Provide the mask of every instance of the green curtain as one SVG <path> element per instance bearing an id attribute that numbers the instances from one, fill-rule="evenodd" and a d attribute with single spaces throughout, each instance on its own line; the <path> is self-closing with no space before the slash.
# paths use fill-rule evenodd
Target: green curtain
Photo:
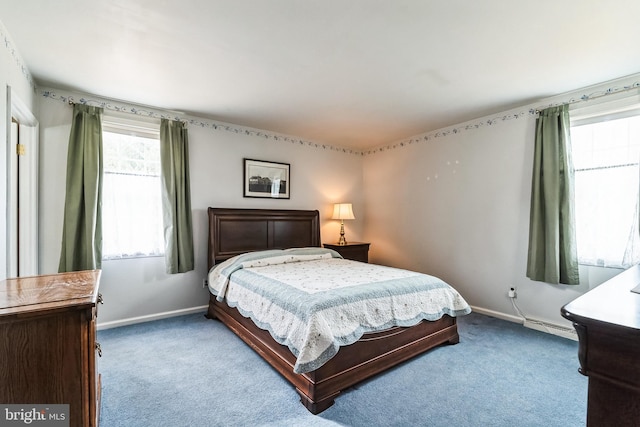
<path id="1" fill-rule="evenodd" d="M 167 273 L 173 274 L 194 270 L 194 260 L 193 241 L 188 152 L 188 133 L 184 123 L 161 118 L 160 134 L 161 152 L 162 186 L 163 214 L 165 242 L 165 256 Z"/>
<path id="2" fill-rule="evenodd" d="M 533 280 L 556 284 L 579 285 L 579 279 L 574 214 L 574 171 L 571 156 L 570 126 L 568 105 L 548 108 L 540 112 L 536 125 L 534 161 L 532 184 L 527 276 Z"/>
<path id="3" fill-rule="evenodd" d="M 75 271 L 101 268 L 102 252 L 102 219 L 101 215 L 103 166 L 102 143 L 102 108 L 76 104 L 73 110 L 73 116 L 68 148 L 66 184 L 62 246 L 59 267 L 59 272 Z"/>

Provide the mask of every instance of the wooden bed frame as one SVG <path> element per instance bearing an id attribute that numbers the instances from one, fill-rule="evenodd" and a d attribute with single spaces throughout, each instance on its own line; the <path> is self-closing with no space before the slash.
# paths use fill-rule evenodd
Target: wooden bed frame
<path id="1" fill-rule="evenodd" d="M 456 319 L 446 315 L 436 322 L 423 321 L 412 327 L 394 327 L 381 332 L 366 334 L 354 344 L 341 348 L 335 356 L 317 370 L 301 374 L 294 373 L 295 357 L 287 347 L 275 342 L 268 331 L 260 329 L 249 319 L 242 316 L 236 309 L 217 301 L 211 294 L 207 317 L 219 319 L 266 360 L 274 368 L 294 385 L 305 407 L 314 414 L 322 412 L 334 403 L 334 399 L 344 389 L 443 343 L 455 344 L 459 342 Z M 236 255 L 251 251 L 278 248 L 320 246 L 319 211 L 209 208 L 208 264 L 210 268 L 216 264 Z"/>

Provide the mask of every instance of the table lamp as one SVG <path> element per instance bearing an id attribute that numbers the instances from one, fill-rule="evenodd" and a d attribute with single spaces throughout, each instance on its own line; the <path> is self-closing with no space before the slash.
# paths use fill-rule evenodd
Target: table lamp
<path id="1" fill-rule="evenodd" d="M 340 238 L 337 245 L 346 245 L 347 243 L 345 238 L 344 225 L 344 220 L 346 219 L 350 220 L 355 219 L 353 212 L 351 203 L 338 203 L 334 205 L 334 209 L 332 219 L 337 219 L 341 220 Z"/>

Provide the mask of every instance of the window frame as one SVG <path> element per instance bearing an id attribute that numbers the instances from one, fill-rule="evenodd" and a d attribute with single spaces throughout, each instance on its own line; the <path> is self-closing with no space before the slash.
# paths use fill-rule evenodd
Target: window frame
<path id="1" fill-rule="evenodd" d="M 570 106 L 570 130 L 582 126 L 635 117 L 640 117 L 640 89 L 635 89 L 628 92 L 607 96 Z M 606 262 L 612 260 L 605 260 L 601 263 L 600 258 L 596 261 L 580 257 L 580 237 L 578 234 L 578 247 L 579 265 L 592 266 L 604 268 L 627 268 L 624 264 L 624 258 L 619 260 L 620 265 L 616 262 Z M 574 174 L 592 171 L 601 171 L 609 169 L 618 169 L 622 167 L 634 167 L 638 169 L 638 173 L 640 176 L 640 155 L 635 161 L 627 164 L 619 164 L 595 167 L 577 169 L 574 164 Z M 572 157 L 575 157 L 576 150 L 572 136 Z M 637 228 L 638 224 L 637 211 L 636 214 L 636 224 L 629 230 L 632 231 L 634 226 Z M 640 195 L 640 181 L 636 193 L 638 198 Z"/>
<path id="2" fill-rule="evenodd" d="M 160 150 L 160 120 L 155 118 L 139 117 L 131 120 L 130 115 L 125 115 L 112 112 L 103 114 L 102 127 L 103 141 L 105 133 L 121 134 L 122 135 L 152 139 L 158 141 L 158 155 Z M 103 250 L 102 261 L 108 261 L 142 258 L 156 258 L 165 256 L 164 239 L 163 233 L 160 233 L 162 243 L 159 253 L 149 253 L 106 255 Z M 162 223 L 162 210 L 158 213 L 161 225 Z M 103 167 L 103 175 L 107 174 L 106 168 Z M 105 235 L 103 231 L 103 248 L 104 246 Z M 159 171 L 158 178 L 161 179 L 161 171 Z M 141 176 L 157 176 L 144 174 Z M 162 203 L 160 192 L 160 207 Z M 103 211 L 104 209 L 104 196 L 103 198 Z"/>

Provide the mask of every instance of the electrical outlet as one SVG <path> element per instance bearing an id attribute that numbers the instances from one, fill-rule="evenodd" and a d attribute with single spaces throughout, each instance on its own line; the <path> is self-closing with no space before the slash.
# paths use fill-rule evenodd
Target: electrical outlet
<path id="1" fill-rule="evenodd" d="M 209 287 L 208 286 L 208 279 L 206 278 L 204 278 L 202 283 L 202 287 L 205 288 Z"/>
<path id="2" fill-rule="evenodd" d="M 513 299 L 514 298 L 518 297 L 517 296 L 515 287 L 511 287 L 508 292 L 508 297 Z"/>

